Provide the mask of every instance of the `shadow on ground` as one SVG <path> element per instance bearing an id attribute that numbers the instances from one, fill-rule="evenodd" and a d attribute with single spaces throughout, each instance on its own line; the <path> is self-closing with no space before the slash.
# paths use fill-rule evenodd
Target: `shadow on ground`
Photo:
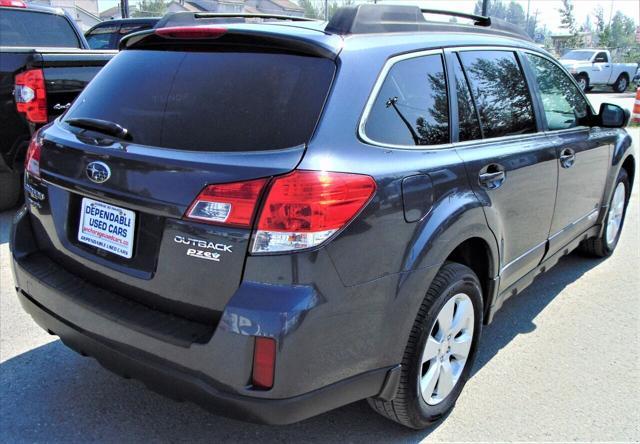
<path id="1" fill-rule="evenodd" d="M 16 210 L 10 210 L 8 211 L 0 212 L 0 245 L 9 242 L 11 222 L 14 214 Z"/>
<path id="2" fill-rule="evenodd" d="M 420 432 L 405 429 L 376 415 L 364 401 L 356 403 L 291 426 L 270 427 L 243 423 L 210 414 L 189 403 L 177 403 L 149 391 L 139 382 L 121 379 L 101 368 L 94 360 L 83 358 L 64 347 L 60 341 L 55 341 L 10 359 L 0 365 L 0 442 L 41 441 L 85 442 L 90 441 L 130 442 L 135 441 L 232 441 L 239 442 L 253 440 L 270 441 L 351 441 L 371 441 L 372 436 L 381 441 L 418 442 L 430 434 L 438 425 Z M 474 370 L 475 374 L 515 337 L 536 330 L 535 318 L 563 289 L 600 262 L 571 254 L 522 294 L 506 302 L 492 324 L 485 329 Z"/>

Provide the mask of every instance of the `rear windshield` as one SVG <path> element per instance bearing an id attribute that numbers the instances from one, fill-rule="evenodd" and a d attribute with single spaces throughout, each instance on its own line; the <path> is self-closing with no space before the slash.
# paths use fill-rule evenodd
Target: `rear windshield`
<path id="1" fill-rule="evenodd" d="M 200 151 L 259 151 L 297 146 L 308 141 L 315 127 L 335 71 L 335 65 L 331 60 L 297 55 L 272 53 L 208 52 L 187 52 L 144 50 L 128 50 L 120 53 L 99 73 L 79 97 L 67 114 L 67 118 L 96 118 L 116 123 L 127 129 L 135 143 L 167 148 Z"/>
<path id="2" fill-rule="evenodd" d="M 0 9 L 0 46 L 31 47 L 66 47 L 79 48 L 80 44 L 75 32 L 67 19 L 62 16 L 51 14 L 18 9 Z"/>

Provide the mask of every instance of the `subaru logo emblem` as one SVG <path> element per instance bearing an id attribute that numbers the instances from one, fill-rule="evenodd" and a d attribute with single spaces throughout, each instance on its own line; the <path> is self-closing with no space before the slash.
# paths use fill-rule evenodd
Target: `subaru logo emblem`
<path id="1" fill-rule="evenodd" d="M 104 163 L 99 161 L 95 161 L 88 164 L 85 171 L 88 178 L 92 181 L 96 183 L 103 183 L 109 179 L 111 175 L 111 171 L 109 167 Z"/>

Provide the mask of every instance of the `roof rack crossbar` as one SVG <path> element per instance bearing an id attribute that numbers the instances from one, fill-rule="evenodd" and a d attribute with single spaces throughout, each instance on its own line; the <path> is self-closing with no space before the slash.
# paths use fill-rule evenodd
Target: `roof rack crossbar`
<path id="1" fill-rule="evenodd" d="M 475 25 L 480 26 L 487 27 L 491 26 L 492 22 L 490 17 L 472 14 L 450 11 L 421 8 L 420 11 L 424 14 L 444 15 L 448 16 L 457 17 L 473 20 Z"/>

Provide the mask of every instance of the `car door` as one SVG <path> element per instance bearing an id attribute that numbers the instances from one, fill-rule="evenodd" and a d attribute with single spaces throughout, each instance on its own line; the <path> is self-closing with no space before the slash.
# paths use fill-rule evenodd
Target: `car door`
<path id="1" fill-rule="evenodd" d="M 469 181 L 479 199 L 483 202 L 488 223 L 495 235 L 501 251 L 500 290 L 506 289 L 534 268 L 543 257 L 553 214 L 557 181 L 556 149 L 537 125 L 536 113 L 518 55 L 514 50 L 460 50 L 451 59 L 458 88 L 458 105 L 459 125 L 457 150 L 466 165 Z M 469 97 L 460 100 L 460 91 L 465 92 L 465 82 L 470 90 Z M 474 122 L 480 121 L 479 130 L 474 129 Z"/>
<path id="2" fill-rule="evenodd" d="M 606 52 L 598 52 L 595 56 L 593 60 L 592 67 L 592 74 L 590 80 L 592 84 L 605 84 L 609 83 L 610 78 L 612 69 Z"/>
<path id="3" fill-rule="evenodd" d="M 530 66 L 541 107 L 547 135 L 556 148 L 558 167 L 558 190 L 554 215 L 550 231 L 548 255 L 551 255 L 593 225 L 597 219 L 604 191 L 613 139 L 611 131 L 588 126 L 593 113 L 586 98 L 566 72 L 554 61 L 540 54 L 527 53 L 526 58 Z"/>

